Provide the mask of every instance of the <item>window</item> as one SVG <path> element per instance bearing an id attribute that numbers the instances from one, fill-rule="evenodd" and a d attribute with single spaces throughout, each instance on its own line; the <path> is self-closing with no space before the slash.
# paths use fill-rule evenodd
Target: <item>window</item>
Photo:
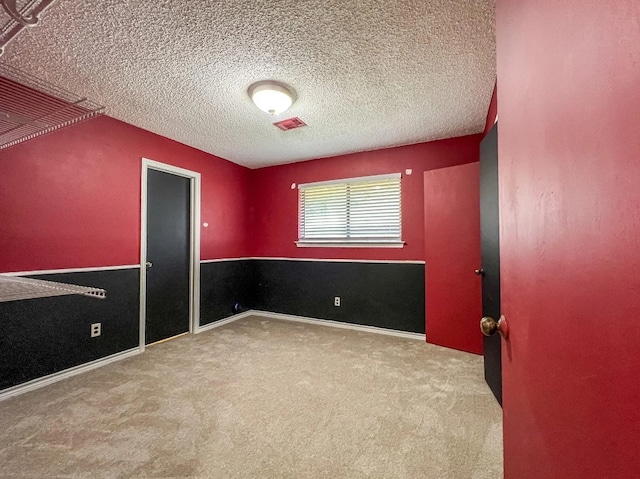
<path id="1" fill-rule="evenodd" d="M 298 246 L 361 246 L 402 247 L 401 232 L 401 174 L 393 174 L 304 184 L 299 185 L 299 237 Z"/>

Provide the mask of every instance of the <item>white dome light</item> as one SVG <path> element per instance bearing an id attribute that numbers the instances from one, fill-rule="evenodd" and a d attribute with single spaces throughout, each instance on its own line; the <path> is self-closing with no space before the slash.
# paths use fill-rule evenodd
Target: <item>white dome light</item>
<path id="1" fill-rule="evenodd" d="M 274 81 L 261 81 L 250 86 L 248 92 L 254 103 L 261 110 L 272 115 L 277 115 L 287 110 L 292 104 L 294 100 L 294 95 L 291 90 L 284 85 Z"/>

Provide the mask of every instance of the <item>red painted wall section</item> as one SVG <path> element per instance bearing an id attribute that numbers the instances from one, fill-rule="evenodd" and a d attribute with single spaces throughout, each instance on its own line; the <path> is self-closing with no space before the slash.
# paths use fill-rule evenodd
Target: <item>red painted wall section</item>
<path id="1" fill-rule="evenodd" d="M 510 479 L 606 478 L 615 479 L 638 477 L 640 464 L 640 3 L 636 0 L 600 1 L 590 0 L 497 0 L 497 46 L 500 116 L 499 159 L 501 222 L 502 309 L 510 324 L 510 339 L 503 346 L 505 478 Z"/>
<path id="2" fill-rule="evenodd" d="M 252 172 L 252 239 L 251 248 L 253 256 L 266 257 L 341 259 L 424 260 L 423 191 L 423 172 L 432 169 L 478 161 L 480 135 L 470 136 L 408 146 L 358 153 L 259 169 Z M 291 189 L 292 183 L 303 183 L 402 172 L 402 212 L 404 248 L 298 248 L 294 243 L 298 238 L 298 189 Z M 405 175 L 405 169 L 413 169 L 412 176 Z"/>
<path id="3" fill-rule="evenodd" d="M 482 315 L 481 279 L 472 272 L 481 265 L 480 250 L 480 183 L 479 162 L 424 172 L 424 194 L 425 233 L 426 335 L 426 342 L 478 354 L 483 353 L 483 338 L 479 331 L 478 322 Z"/>
<path id="4" fill-rule="evenodd" d="M 498 114 L 497 95 L 497 81 L 496 83 L 493 92 L 487 115 L 483 136 L 486 136 L 491 129 L 497 121 Z"/>
<path id="5" fill-rule="evenodd" d="M 250 170 L 168 139 L 105 116 L 24 143 L 0 152 L 0 272 L 135 264 L 139 264 L 140 224 L 141 162 L 142 156 L 202 173 L 202 222 L 208 222 L 210 227 L 201 229 L 201 259 L 247 256 L 249 252 L 246 238 L 249 195 L 248 191 Z"/>

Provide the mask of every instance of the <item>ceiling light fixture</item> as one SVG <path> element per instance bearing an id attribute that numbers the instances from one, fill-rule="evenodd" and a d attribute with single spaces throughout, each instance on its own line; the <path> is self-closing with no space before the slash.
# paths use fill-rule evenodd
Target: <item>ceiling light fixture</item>
<path id="1" fill-rule="evenodd" d="M 251 85 L 248 90 L 248 94 L 256 106 L 261 110 L 272 115 L 276 115 L 286 111 L 292 105 L 295 100 L 295 94 L 291 88 L 282 83 L 274 81 L 260 81 Z"/>

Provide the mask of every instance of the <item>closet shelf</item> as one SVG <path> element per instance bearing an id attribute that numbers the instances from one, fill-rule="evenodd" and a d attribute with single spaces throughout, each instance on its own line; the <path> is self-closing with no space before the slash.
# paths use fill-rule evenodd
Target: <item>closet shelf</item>
<path id="1" fill-rule="evenodd" d="M 42 280 L 4 275 L 0 275 L 0 302 L 12 301 L 68 295 L 81 295 L 98 299 L 106 299 L 106 291 L 102 289 Z"/>
<path id="2" fill-rule="evenodd" d="M 104 114 L 104 107 L 84 98 L 74 94 L 8 65 L 0 63 L 0 150 L 60 129 L 95 117 Z"/>

